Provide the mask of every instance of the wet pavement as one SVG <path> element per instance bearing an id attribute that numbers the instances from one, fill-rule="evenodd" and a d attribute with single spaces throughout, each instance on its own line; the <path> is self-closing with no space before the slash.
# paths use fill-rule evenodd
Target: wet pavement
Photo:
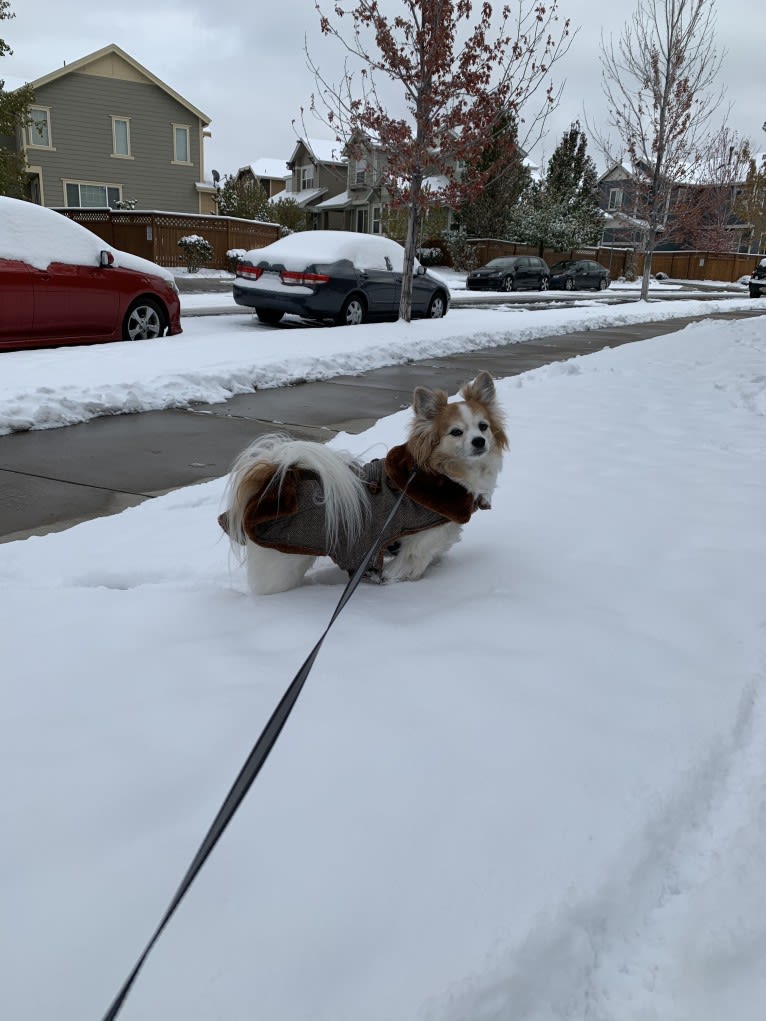
<path id="1" fill-rule="evenodd" d="M 301 438 L 328 440 L 340 431 L 359 434 L 383 417 L 409 406 L 415 385 L 438 387 L 452 393 L 483 368 L 497 378 L 512 376 L 549 363 L 677 331 L 702 316 L 655 323 L 629 325 L 548 337 L 540 340 L 372 370 L 364 374 L 239 395 L 220 405 L 198 405 L 185 409 L 105 417 L 74 426 L 0 436 L 0 542 L 62 529 L 89 518 L 112 514 L 174 489 L 226 475 L 235 455 L 256 436 L 279 428 Z M 743 318 L 755 312 L 718 314 L 712 318 Z"/>

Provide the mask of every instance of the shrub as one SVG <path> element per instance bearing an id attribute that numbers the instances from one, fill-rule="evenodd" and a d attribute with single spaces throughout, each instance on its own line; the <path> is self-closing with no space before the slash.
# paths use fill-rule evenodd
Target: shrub
<path id="1" fill-rule="evenodd" d="M 246 249 L 233 249 L 227 251 L 226 254 L 227 267 L 230 272 L 235 273 L 238 262 L 246 255 Z"/>
<path id="2" fill-rule="evenodd" d="M 445 244 L 455 270 L 469 271 L 475 268 L 477 264 L 477 260 L 475 246 L 469 244 L 466 233 L 460 230 L 444 231 Z"/>
<path id="3" fill-rule="evenodd" d="M 177 242 L 183 253 L 188 273 L 197 273 L 200 267 L 210 262 L 213 257 L 213 249 L 211 244 L 204 238 L 198 235 L 189 235 L 182 238 Z"/>
<path id="4" fill-rule="evenodd" d="M 433 266 L 443 266 L 447 261 L 443 250 L 439 247 L 426 247 L 417 249 L 417 257 L 421 264 L 426 267 Z"/>

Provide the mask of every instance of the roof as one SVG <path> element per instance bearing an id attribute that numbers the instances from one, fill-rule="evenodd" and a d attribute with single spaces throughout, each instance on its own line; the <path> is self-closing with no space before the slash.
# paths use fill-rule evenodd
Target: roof
<path id="1" fill-rule="evenodd" d="M 346 209 L 356 206 L 365 205 L 370 200 L 372 193 L 372 189 L 367 189 L 362 193 L 356 193 L 352 195 L 347 190 L 335 196 L 329 198 L 317 204 L 316 208 L 321 210 Z"/>
<path id="2" fill-rule="evenodd" d="M 282 180 L 290 174 L 285 160 L 276 158 L 263 157 L 250 164 L 239 168 L 239 174 L 249 169 L 255 177 Z"/>
<path id="3" fill-rule="evenodd" d="M 302 143 L 313 155 L 316 161 L 322 163 L 330 163 L 342 165 L 347 163 L 346 157 L 342 155 L 343 144 L 334 139 L 330 140 L 315 138 L 306 136 L 298 139 L 291 155 L 286 163 L 291 164 L 295 161 L 299 147 Z"/>
<path id="4" fill-rule="evenodd" d="M 88 73 L 105 77 L 117 77 L 114 73 L 115 59 L 126 64 L 137 74 L 166 93 L 197 117 L 206 125 L 210 124 L 211 118 L 192 104 L 118 46 L 112 43 L 98 50 L 41 77 L 29 83 L 34 90 L 73 73 Z"/>
<path id="5" fill-rule="evenodd" d="M 276 203 L 288 199 L 295 201 L 299 206 L 304 207 L 314 201 L 326 192 L 328 188 L 320 187 L 322 188 L 305 189 L 298 191 L 290 191 L 284 190 L 275 195 L 270 197 L 269 202 Z"/>

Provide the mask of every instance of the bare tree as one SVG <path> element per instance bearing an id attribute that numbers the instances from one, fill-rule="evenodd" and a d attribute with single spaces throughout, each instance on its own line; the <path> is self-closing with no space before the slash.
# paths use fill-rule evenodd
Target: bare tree
<path id="1" fill-rule="evenodd" d="M 729 252 L 739 248 L 744 228 L 742 221 L 738 219 L 734 208 L 737 194 L 746 178 L 748 170 L 749 142 L 725 126 L 718 134 L 711 137 L 710 143 L 702 155 L 695 179 L 679 187 L 675 195 L 665 237 L 678 241 L 691 248 L 711 252 Z"/>
<path id="2" fill-rule="evenodd" d="M 315 0 L 322 32 L 340 43 L 348 56 L 341 82 L 330 82 L 306 51 L 320 94 L 312 98 L 312 110 L 333 129 L 350 153 L 371 139 L 383 154 L 382 184 L 393 207 L 407 209 L 407 226 L 400 318 L 411 319 L 412 276 L 419 221 L 427 208 L 442 204 L 458 209 L 466 196 L 476 196 L 486 182 L 504 168 L 483 166 L 480 156 L 501 112 L 523 124 L 522 108 L 539 92 L 540 108 L 528 126 L 529 133 L 538 128 L 560 95 L 549 82 L 550 67 L 566 52 L 571 40 L 568 20 L 558 26 L 558 0 L 520 0 L 514 17 L 508 5 L 495 12 L 491 3 L 483 1 L 474 20 L 472 0 L 398 0 L 399 13 L 392 17 L 384 14 L 377 0 L 359 0 L 352 6 L 333 4 L 334 22 Z M 393 103 L 379 90 L 393 85 Z M 349 27 L 344 35 L 338 25 L 343 17 Z"/>
<path id="3" fill-rule="evenodd" d="M 621 153 L 627 153 L 635 174 L 638 194 L 637 214 L 646 222 L 646 239 L 641 298 L 646 301 L 653 253 L 666 224 L 670 203 L 677 185 L 694 179 L 705 152 L 709 150 L 711 120 L 725 94 L 714 86 L 723 60 L 715 48 L 714 0 L 641 0 L 617 43 L 601 41 L 602 86 L 609 108 L 609 124 L 617 131 Z M 611 161 L 619 161 L 608 139 L 597 133 L 599 144 Z"/>

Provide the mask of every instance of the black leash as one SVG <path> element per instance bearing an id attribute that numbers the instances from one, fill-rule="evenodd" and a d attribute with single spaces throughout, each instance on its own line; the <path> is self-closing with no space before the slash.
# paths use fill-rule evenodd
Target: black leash
<path id="1" fill-rule="evenodd" d="M 160 923 L 104 1016 L 102 1021 L 115 1021 L 145 961 L 191 885 L 236 812 L 273 748 L 297 700 L 316 659 L 325 637 L 358 586 L 371 562 L 378 551 L 386 531 L 417 471 L 413 470 L 382 527 L 381 532 L 348 582 L 322 635 L 296 674 L 257 740 L 194 857 Z"/>

